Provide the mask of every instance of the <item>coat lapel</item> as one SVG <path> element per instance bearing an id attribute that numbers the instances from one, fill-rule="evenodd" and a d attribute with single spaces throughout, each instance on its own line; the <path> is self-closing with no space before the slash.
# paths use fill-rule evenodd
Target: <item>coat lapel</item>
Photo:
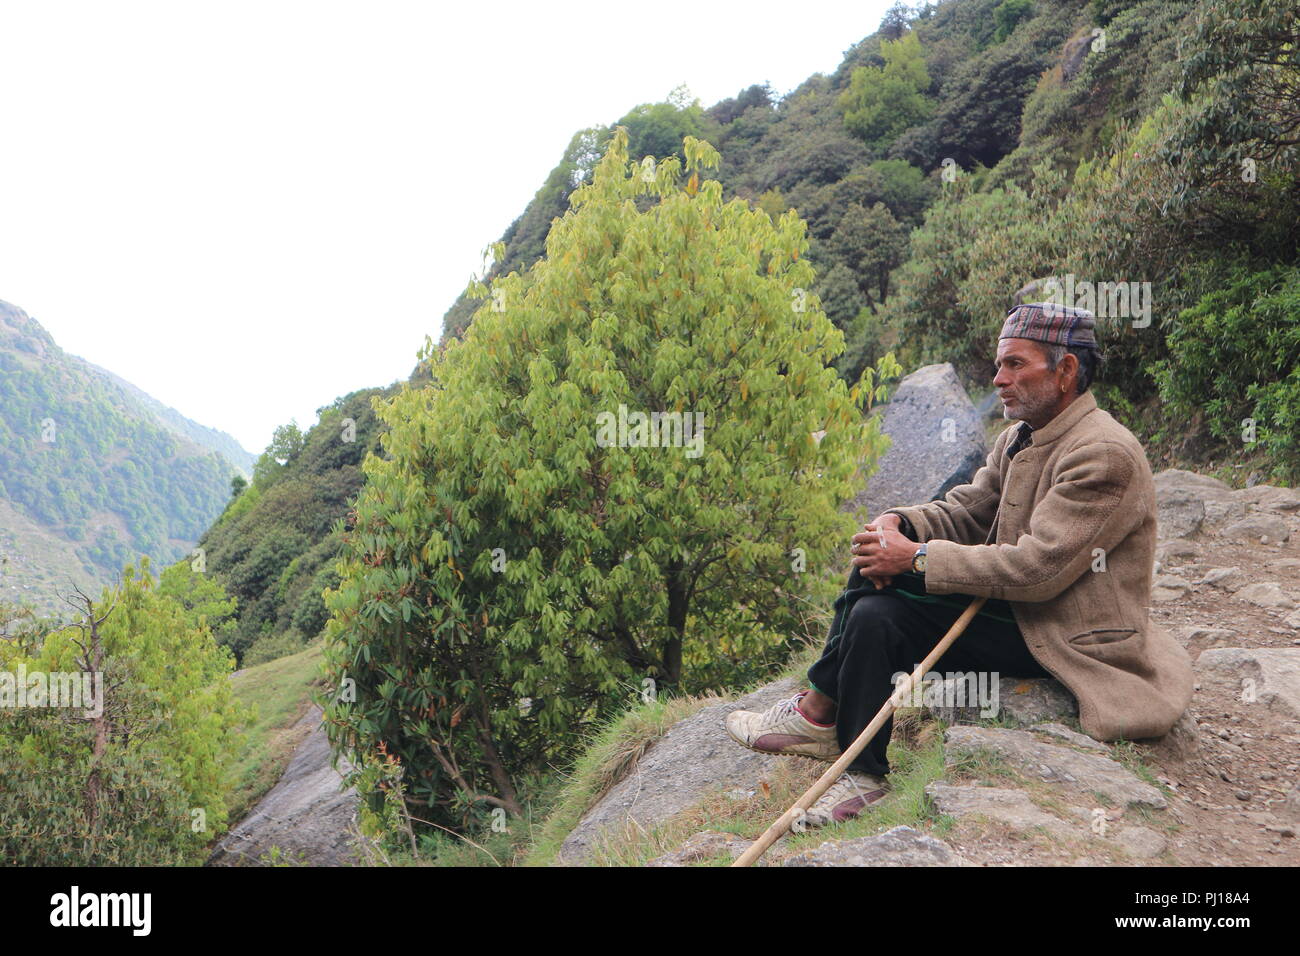
<path id="1" fill-rule="evenodd" d="M 999 463 L 1002 492 L 998 508 L 986 539 L 985 544 L 1003 543 L 998 540 L 1005 516 L 1010 519 L 1008 538 L 1019 538 L 1018 518 L 1032 509 L 1037 482 L 1048 453 L 1046 447 L 1064 435 L 1087 415 L 1098 408 L 1091 391 L 1086 391 L 1048 424 L 1030 433 L 1028 443 L 1017 446 L 1020 434 L 1013 440 Z"/>

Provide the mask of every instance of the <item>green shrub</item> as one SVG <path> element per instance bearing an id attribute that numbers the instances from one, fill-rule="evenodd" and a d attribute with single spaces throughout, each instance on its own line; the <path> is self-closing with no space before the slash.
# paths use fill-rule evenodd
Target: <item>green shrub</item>
<path id="1" fill-rule="evenodd" d="M 1254 273 L 1240 268 L 1225 288 L 1204 295 L 1196 305 L 1183 311 L 1167 333 L 1171 357 L 1152 366 L 1162 396 L 1176 416 L 1203 416 L 1211 433 L 1226 444 L 1235 445 L 1251 438 L 1249 424 L 1254 423 L 1255 438 L 1270 455 L 1280 476 L 1294 478 L 1300 474 L 1300 320 L 1300 267 L 1281 266 Z"/>
<path id="2" fill-rule="evenodd" d="M 1008 38 L 1018 24 L 1032 16 L 1033 9 L 1032 0 L 1003 0 L 994 10 L 994 20 L 997 26 L 994 40 L 999 43 Z"/>
<path id="3" fill-rule="evenodd" d="M 31 640 L 0 641 L 0 673 L 102 674 L 102 708 L 34 706 L 0 708 L 0 860 L 16 865 L 164 865 L 202 862 L 206 846 L 226 828 L 229 769 L 246 713 L 233 700 L 229 676 L 233 663 L 228 651 L 217 646 L 206 624 L 195 625 L 180 602 L 158 591 L 145 565 L 126 569 L 121 587 L 84 609 L 81 625 L 50 631 Z"/>

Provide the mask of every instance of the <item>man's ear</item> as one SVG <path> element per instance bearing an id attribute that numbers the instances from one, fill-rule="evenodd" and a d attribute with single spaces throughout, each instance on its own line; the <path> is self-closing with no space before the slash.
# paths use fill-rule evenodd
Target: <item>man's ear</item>
<path id="1" fill-rule="evenodd" d="M 1075 354 L 1067 352 L 1062 358 L 1056 371 L 1062 376 L 1062 383 L 1065 387 L 1064 390 L 1068 393 L 1077 393 L 1078 378 L 1080 370 L 1079 361 Z"/>

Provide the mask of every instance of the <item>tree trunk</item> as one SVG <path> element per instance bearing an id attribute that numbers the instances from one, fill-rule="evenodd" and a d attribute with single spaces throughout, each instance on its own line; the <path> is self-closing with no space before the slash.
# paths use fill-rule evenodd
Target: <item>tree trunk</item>
<path id="1" fill-rule="evenodd" d="M 87 818 L 92 840 L 96 838 L 99 825 L 99 809 L 102 790 L 101 765 L 107 750 L 108 732 L 108 709 L 105 701 L 101 700 L 98 707 L 99 715 L 91 719 L 94 737 L 91 768 L 86 787 L 86 804 Z M 103 663 L 103 646 L 98 630 L 98 623 L 95 619 L 93 605 L 87 602 L 87 612 L 90 634 L 90 649 L 89 662 L 91 675 L 102 672 Z"/>
<path id="2" fill-rule="evenodd" d="M 676 684 L 680 682 L 682 665 L 682 650 L 688 607 L 688 589 L 683 564 L 680 560 L 676 560 L 667 568 L 668 625 L 676 633 L 666 644 L 663 655 L 663 680 L 669 684 Z"/>
<path id="3" fill-rule="evenodd" d="M 490 734 L 481 721 L 478 725 L 479 738 L 484 750 L 484 757 L 490 774 L 496 786 L 502 804 L 512 816 L 522 816 L 523 810 L 518 800 L 517 793 L 495 747 Z"/>

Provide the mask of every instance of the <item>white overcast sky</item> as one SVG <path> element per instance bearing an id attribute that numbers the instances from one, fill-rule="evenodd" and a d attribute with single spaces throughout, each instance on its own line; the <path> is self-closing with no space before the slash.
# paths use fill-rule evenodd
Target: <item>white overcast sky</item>
<path id="1" fill-rule="evenodd" d="M 315 409 L 356 388 L 384 385 L 409 374 L 425 335 L 440 336 L 442 315 L 482 262 L 481 252 L 522 211 L 579 128 L 615 120 L 638 103 L 659 101 L 682 82 L 707 106 L 759 81 L 785 94 L 811 73 L 833 71 L 847 48 L 875 30 L 890 0 L 670 4 L 613 2 L 523 3 L 286 2 L 0 2 L 0 297 L 33 314 L 64 349 L 110 369 L 198 422 L 230 432 L 253 453 L 264 449 L 275 426 L 295 417 L 304 428 L 315 421 Z"/>

